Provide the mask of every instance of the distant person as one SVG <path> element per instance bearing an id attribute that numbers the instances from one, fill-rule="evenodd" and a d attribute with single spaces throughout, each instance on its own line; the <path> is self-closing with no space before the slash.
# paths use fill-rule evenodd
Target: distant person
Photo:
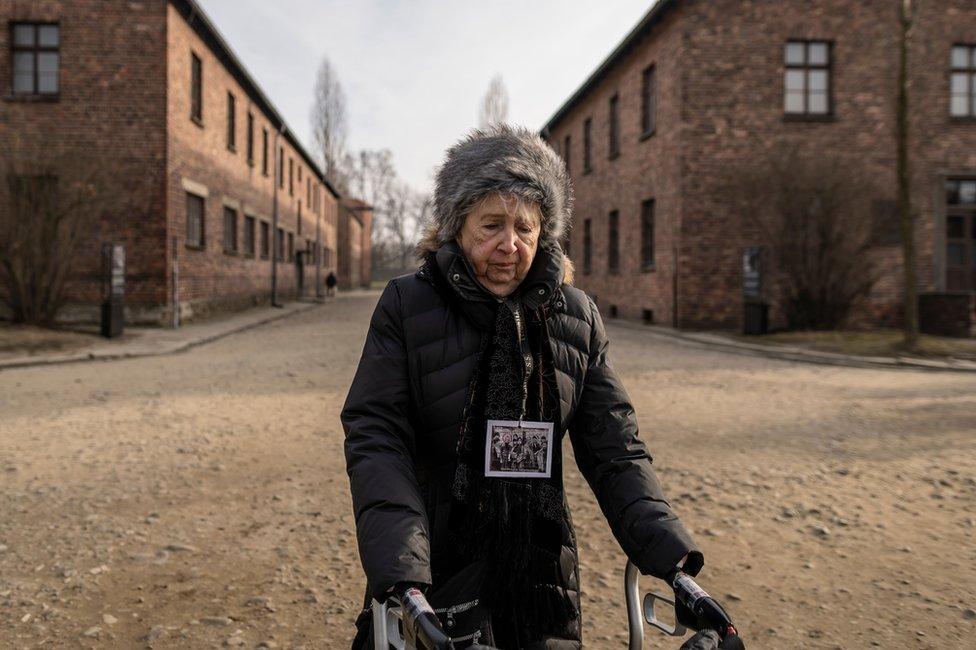
<path id="1" fill-rule="evenodd" d="M 337 279 L 333 271 L 330 271 L 326 279 L 327 296 L 335 296 L 335 288 L 337 284 Z"/>

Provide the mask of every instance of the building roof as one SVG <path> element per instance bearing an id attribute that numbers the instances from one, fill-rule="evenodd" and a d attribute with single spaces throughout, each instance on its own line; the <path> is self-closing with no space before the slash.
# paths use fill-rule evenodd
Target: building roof
<path id="1" fill-rule="evenodd" d="M 283 135 L 301 156 L 317 176 L 337 199 L 342 197 L 298 139 L 294 131 L 287 124 L 278 110 L 251 76 L 214 24 L 196 0 L 169 0 L 196 32 L 216 55 L 257 106 L 266 114 L 271 121 L 281 126 Z"/>
<path id="2" fill-rule="evenodd" d="M 355 198 L 346 198 L 341 200 L 341 204 L 345 207 L 352 209 L 367 210 L 372 210 L 373 206 L 359 199 Z"/>
<path id="3" fill-rule="evenodd" d="M 569 112 L 578 102 L 606 76 L 609 72 L 650 30 L 653 26 L 657 24 L 668 10 L 678 3 L 678 0 L 657 0 L 637 24 L 616 47 L 549 119 L 540 131 L 543 136 L 547 136 L 551 128 Z"/>

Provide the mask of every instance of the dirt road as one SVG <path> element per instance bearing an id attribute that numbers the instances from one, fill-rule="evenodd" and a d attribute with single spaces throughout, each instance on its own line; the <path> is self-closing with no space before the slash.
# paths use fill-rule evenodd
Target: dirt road
<path id="1" fill-rule="evenodd" d="M 213 647 L 346 648 L 362 590 L 338 415 L 378 293 L 363 297 L 344 297 L 317 309 L 171 357 L 0 371 L 0 648 L 208 648 Z M 976 375 L 820 367 L 701 350 L 611 324 L 611 354 L 636 405 L 642 429 L 676 509 L 696 534 L 707 558 L 700 582 L 727 605 L 753 648 L 972 648 L 976 623 Z M 626 622 L 620 587 L 624 562 L 589 491 L 573 467 L 566 479 L 581 544 L 586 647 L 625 648 Z M 674 648 L 681 644 L 654 637 L 647 647 Z"/>

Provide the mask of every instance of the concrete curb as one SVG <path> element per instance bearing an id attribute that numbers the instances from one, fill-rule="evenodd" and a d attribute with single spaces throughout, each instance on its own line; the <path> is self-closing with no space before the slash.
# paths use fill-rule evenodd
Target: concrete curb
<path id="1" fill-rule="evenodd" d="M 269 313 L 267 317 L 233 325 L 223 330 L 203 334 L 197 337 L 169 344 L 165 344 L 154 350 L 124 350 L 118 351 L 100 350 L 76 353 L 58 356 L 21 357 L 0 361 L 0 372 L 10 369 L 95 361 L 110 361 L 167 355 L 181 352 L 242 332 L 298 314 L 320 306 L 325 303 L 309 302 L 278 313 Z"/>
<path id="2" fill-rule="evenodd" d="M 961 360 L 943 361 L 909 357 L 892 357 L 860 356 L 809 350 L 793 346 L 773 346 L 735 341 L 718 335 L 703 333 L 680 332 L 660 326 L 644 325 L 622 320 L 606 319 L 607 324 L 645 332 L 653 336 L 675 340 L 700 348 L 720 349 L 726 352 L 784 360 L 826 365 L 875 369 L 888 369 L 954 372 L 976 372 L 976 362 Z"/>

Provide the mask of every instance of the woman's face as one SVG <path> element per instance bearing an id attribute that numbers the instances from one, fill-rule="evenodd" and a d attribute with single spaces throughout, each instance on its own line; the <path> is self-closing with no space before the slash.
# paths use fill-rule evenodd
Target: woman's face
<path id="1" fill-rule="evenodd" d="M 477 279 L 490 291 L 497 296 L 502 297 L 509 295 L 516 289 L 527 273 L 535 256 L 541 227 L 541 212 L 537 204 L 532 202 L 518 201 L 515 197 L 495 193 L 489 195 L 469 213 L 458 236 L 459 244 L 475 272 Z"/>

